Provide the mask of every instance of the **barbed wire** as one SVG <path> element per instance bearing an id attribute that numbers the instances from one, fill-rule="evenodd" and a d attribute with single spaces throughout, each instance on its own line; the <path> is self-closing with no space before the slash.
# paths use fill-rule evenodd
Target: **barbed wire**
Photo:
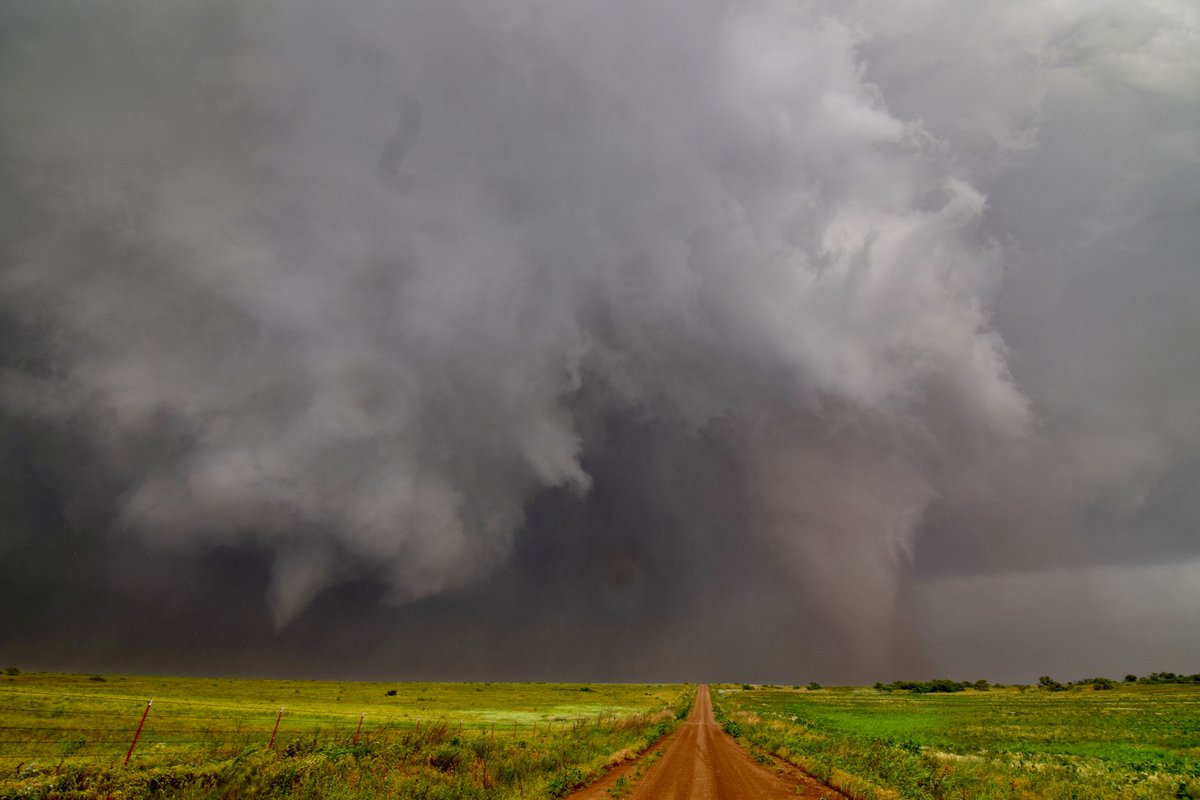
<path id="1" fill-rule="evenodd" d="M 435 739 L 451 736 L 489 736 L 494 739 L 545 741 L 557 728 L 560 735 L 589 726 L 616 722 L 630 715 L 603 708 L 590 715 L 550 715 L 530 720 L 455 717 L 451 714 L 414 716 L 412 712 L 388 713 L 386 709 L 343 710 L 261 701 L 256 703 L 192 700 L 170 697 L 148 701 L 145 696 L 131 693 L 46 691 L 0 687 L 0 751 L 0 762 L 7 765 L 51 762 L 117 760 L 137 747 L 139 755 L 184 760 L 192 749 L 235 752 L 274 745 L 277 738 L 285 746 L 304 740 L 329 744 L 388 741 L 393 735 Z M 102 718 L 110 724 L 98 724 Z"/>

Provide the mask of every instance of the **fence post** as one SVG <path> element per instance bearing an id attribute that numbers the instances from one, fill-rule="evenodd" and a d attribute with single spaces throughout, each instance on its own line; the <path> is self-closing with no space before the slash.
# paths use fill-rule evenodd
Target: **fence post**
<path id="1" fill-rule="evenodd" d="M 270 741 L 268 745 L 268 749 L 273 749 L 274 744 L 284 708 L 281 706 L 278 711 L 277 718 L 271 737 Z"/>
<path id="2" fill-rule="evenodd" d="M 152 698 L 147 704 L 136 731 L 122 766 L 127 766 L 139 738 L 153 701 Z"/>
<path id="3" fill-rule="evenodd" d="M 361 712 L 358 727 L 353 741 L 356 745 L 359 741 L 359 739 L 363 722 L 363 718 L 365 717 L 365 712 Z"/>

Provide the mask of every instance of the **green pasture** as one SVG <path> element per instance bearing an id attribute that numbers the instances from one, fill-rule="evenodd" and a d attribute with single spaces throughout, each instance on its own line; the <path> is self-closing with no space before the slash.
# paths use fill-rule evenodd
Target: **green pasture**
<path id="1" fill-rule="evenodd" d="M 714 687 L 714 701 L 731 729 L 756 746 L 793 761 L 865 798 L 1188 798 L 1200 792 L 1200 685 L 1123 685 L 1101 692 L 1087 685 L 1060 692 L 1033 688 L 1000 688 L 944 694 L 914 694 L 859 688 L 821 690 Z"/>
<path id="2" fill-rule="evenodd" d="M 290 795 L 367 797 L 379 794 L 406 797 L 550 797 L 601 772 L 616 754 L 641 750 L 676 722 L 690 705 L 692 687 L 667 685 L 347 682 L 28 674 L 0 677 L 0 796 L 43 797 L 221 797 L 231 790 L 239 797 Z M 147 705 L 153 700 L 128 767 L 122 765 Z M 276 722 L 279 726 L 273 747 L 268 750 Z"/>

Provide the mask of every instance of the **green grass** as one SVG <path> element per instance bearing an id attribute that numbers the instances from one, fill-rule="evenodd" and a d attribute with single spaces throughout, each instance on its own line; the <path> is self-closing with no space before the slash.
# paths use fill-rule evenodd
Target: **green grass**
<path id="1" fill-rule="evenodd" d="M 692 687 L 655 685 L 373 683 L 251 680 L 25 674 L 0 678 L 0 797 L 63 798 L 122 797 L 443 797 L 552 798 L 600 774 L 611 762 L 643 749 L 669 729 L 690 705 Z M 147 703 L 153 703 L 129 766 L 121 766 Z M 267 749 L 280 707 L 284 708 L 274 749 Z M 355 742 L 360 715 L 364 718 L 361 734 Z"/>
<path id="2" fill-rule="evenodd" d="M 1156 798 L 1200 797 L 1200 686 L 1150 686 L 1125 684 L 1111 691 L 1093 691 L 1090 686 L 1057 692 L 1008 688 L 947 694 L 906 694 L 863 689 L 786 690 L 715 687 L 714 700 L 720 714 L 749 744 L 782 756 L 861 798 Z"/>

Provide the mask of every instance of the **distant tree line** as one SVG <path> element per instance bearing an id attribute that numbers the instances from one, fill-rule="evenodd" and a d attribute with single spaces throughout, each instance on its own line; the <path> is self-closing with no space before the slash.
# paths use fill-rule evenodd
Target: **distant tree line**
<path id="1" fill-rule="evenodd" d="M 1087 678 L 1063 684 L 1048 676 L 1041 676 L 1039 680 L 1039 687 L 1053 691 L 1062 691 L 1078 686 L 1086 686 L 1090 685 L 1097 690 L 1108 690 L 1115 689 L 1119 684 L 1115 681 L 1105 677 Z M 1200 683 L 1200 673 L 1190 675 L 1178 674 L 1171 672 L 1154 672 L 1147 676 L 1141 677 L 1131 674 L 1125 676 L 1124 683 L 1157 684 L 1183 684 Z"/>
<path id="2" fill-rule="evenodd" d="M 1091 686 L 1096 690 L 1108 690 L 1115 689 L 1117 684 L 1114 680 L 1102 677 L 1087 678 L 1063 684 L 1049 676 L 1040 676 L 1038 682 L 1039 687 L 1051 691 L 1065 691 L 1077 686 Z"/>
<path id="3" fill-rule="evenodd" d="M 875 690 L 886 691 L 905 691 L 918 694 L 931 693 L 951 693 L 964 691 L 970 689 L 985 691 L 991 687 L 988 681 L 982 679 L 972 682 L 963 682 L 946 679 L 935 679 L 927 681 L 897 681 L 886 684 L 878 682 L 874 685 Z"/>
<path id="4" fill-rule="evenodd" d="M 951 693 L 969 690 L 985 691 L 991 688 L 1002 688 L 1002 684 L 990 684 L 987 680 L 967 681 L 956 681 L 942 678 L 925 681 L 896 681 L 889 683 L 876 682 L 873 689 L 886 692 L 903 691 L 917 694 L 936 693 Z M 1050 676 L 1040 676 L 1036 687 L 1048 691 L 1066 691 L 1076 687 L 1091 687 L 1095 690 L 1112 690 L 1120 685 L 1117 681 L 1104 677 L 1092 677 L 1063 683 Z M 1131 674 L 1125 676 L 1124 683 L 1155 684 L 1200 684 L 1200 673 L 1189 675 L 1170 672 L 1154 672 L 1147 676 L 1141 677 Z M 1029 687 L 1017 685 L 1022 691 Z"/>
<path id="5" fill-rule="evenodd" d="M 1125 676 L 1125 683 L 1160 684 L 1177 684 L 1200 683 L 1200 673 L 1188 675 L 1169 672 L 1154 672 L 1147 676 L 1141 677 L 1131 674 Z"/>

